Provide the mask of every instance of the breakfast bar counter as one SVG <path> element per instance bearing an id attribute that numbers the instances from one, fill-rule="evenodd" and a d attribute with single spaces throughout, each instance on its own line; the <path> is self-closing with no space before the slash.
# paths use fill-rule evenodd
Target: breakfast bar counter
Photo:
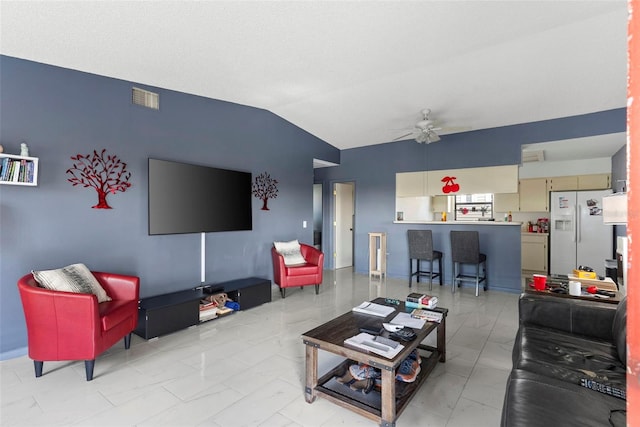
<path id="1" fill-rule="evenodd" d="M 450 231 L 475 231 L 479 232 L 480 252 L 486 254 L 487 258 L 488 286 L 489 291 L 493 289 L 516 293 L 520 293 L 522 289 L 521 260 L 521 222 L 487 221 L 437 221 L 405 220 L 403 221 L 393 221 L 392 228 L 387 244 L 388 257 L 387 266 L 388 270 L 397 268 L 398 272 L 390 271 L 391 275 L 407 275 L 403 267 L 408 265 L 408 257 L 407 230 L 416 229 L 428 229 L 432 231 L 434 249 L 442 252 L 444 256 L 444 283 L 450 285 L 452 277 Z"/>

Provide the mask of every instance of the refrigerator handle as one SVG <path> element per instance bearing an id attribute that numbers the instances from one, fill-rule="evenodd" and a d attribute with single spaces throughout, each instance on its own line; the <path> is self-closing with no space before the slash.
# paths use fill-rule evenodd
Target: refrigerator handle
<path id="1" fill-rule="evenodd" d="M 575 207 L 577 208 L 576 221 L 576 242 L 580 242 L 581 240 L 581 222 L 580 224 L 581 216 L 581 205 L 579 204 Z"/>
<path id="2" fill-rule="evenodd" d="M 571 241 L 575 243 L 576 241 L 576 216 L 577 205 L 574 205 L 572 212 L 571 211 L 572 218 L 571 225 L 572 223 L 571 237 Z"/>

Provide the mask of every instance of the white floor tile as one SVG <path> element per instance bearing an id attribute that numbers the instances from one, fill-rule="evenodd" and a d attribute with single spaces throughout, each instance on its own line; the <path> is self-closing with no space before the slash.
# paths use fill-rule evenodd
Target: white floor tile
<path id="1" fill-rule="evenodd" d="M 83 362 L 45 362 L 43 377 L 35 379 L 32 361 L 27 356 L 0 362 L 0 425 L 15 426 L 53 425 L 120 426 L 152 426 L 159 425 L 225 427 L 229 426 L 298 427 L 372 426 L 374 422 L 321 398 L 309 405 L 304 398 L 304 346 L 301 339 L 303 333 L 347 311 L 363 301 L 378 297 L 404 299 L 409 292 L 423 292 L 438 296 L 439 306 L 448 308 L 447 329 L 447 362 L 437 366 L 397 421 L 397 426 L 494 426 L 499 424 L 501 403 L 511 362 L 511 350 L 518 325 L 517 308 L 518 295 L 488 290 L 476 298 L 472 288 L 457 289 L 452 295 L 450 285 L 434 285 L 431 293 L 427 284 L 408 286 L 408 280 L 371 278 L 366 275 L 354 275 L 349 268 L 326 272 L 319 296 L 310 288 L 289 290 L 284 300 L 273 287 L 273 302 L 149 341 L 134 336 L 129 351 L 119 343 L 96 359 L 94 381 L 86 382 Z M 342 361 L 341 357 L 320 351 L 318 363 L 321 375 Z M 436 345 L 434 335 L 425 340 L 427 344 Z"/>

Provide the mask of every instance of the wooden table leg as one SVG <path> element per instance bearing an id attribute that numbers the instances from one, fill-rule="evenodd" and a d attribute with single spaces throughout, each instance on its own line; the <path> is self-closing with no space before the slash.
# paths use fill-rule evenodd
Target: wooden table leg
<path id="1" fill-rule="evenodd" d="M 437 348 L 440 355 L 439 362 L 445 363 L 446 359 L 446 316 L 443 316 L 441 321 L 437 328 Z"/>
<path id="2" fill-rule="evenodd" d="M 395 373 L 393 370 L 381 369 L 381 376 L 381 427 L 391 427 L 395 426 L 396 411 L 395 390 Z"/>
<path id="3" fill-rule="evenodd" d="M 318 376 L 318 348 L 310 344 L 306 344 L 305 348 L 306 358 L 305 357 L 306 373 L 305 398 L 306 402 L 311 403 L 315 402 L 316 396 L 315 387 L 317 386 Z"/>

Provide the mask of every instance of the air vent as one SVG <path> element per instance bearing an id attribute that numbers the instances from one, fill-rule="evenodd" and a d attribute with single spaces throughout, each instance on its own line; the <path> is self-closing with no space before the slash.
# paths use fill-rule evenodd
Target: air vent
<path id="1" fill-rule="evenodd" d="M 544 151 L 542 150 L 533 150 L 527 151 L 523 150 L 522 153 L 522 161 L 523 163 L 532 162 L 539 162 L 544 161 Z"/>
<path id="2" fill-rule="evenodd" d="M 134 87 L 132 89 L 132 100 L 133 104 L 138 105 L 157 110 L 159 110 L 159 94 L 138 88 Z"/>

